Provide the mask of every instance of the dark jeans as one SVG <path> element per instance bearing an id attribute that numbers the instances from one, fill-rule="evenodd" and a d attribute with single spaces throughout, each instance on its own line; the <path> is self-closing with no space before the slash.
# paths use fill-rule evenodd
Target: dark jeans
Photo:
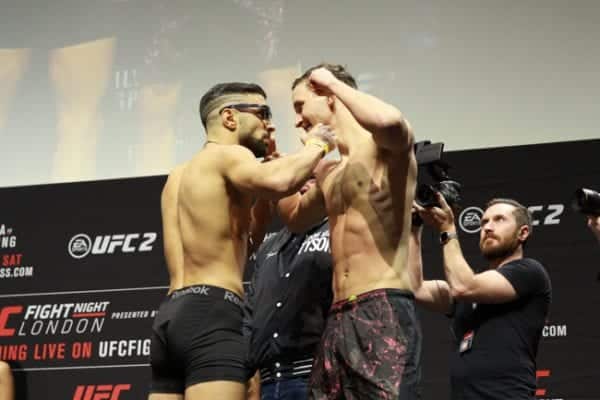
<path id="1" fill-rule="evenodd" d="M 306 378 L 294 378 L 290 379 L 281 380 L 261 385 L 261 400 L 306 400 L 308 396 L 307 383 L 308 383 Z"/>

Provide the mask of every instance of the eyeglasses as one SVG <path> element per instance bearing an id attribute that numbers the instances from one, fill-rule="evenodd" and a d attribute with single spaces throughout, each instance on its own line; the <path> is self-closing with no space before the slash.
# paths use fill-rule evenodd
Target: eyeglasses
<path id="1" fill-rule="evenodd" d="M 220 115 L 225 109 L 230 108 L 235 109 L 242 112 L 249 112 L 255 115 L 260 119 L 264 121 L 270 121 L 272 117 L 271 108 L 267 105 L 262 104 L 244 103 L 240 103 L 236 104 L 232 104 L 222 107 L 219 111 Z"/>

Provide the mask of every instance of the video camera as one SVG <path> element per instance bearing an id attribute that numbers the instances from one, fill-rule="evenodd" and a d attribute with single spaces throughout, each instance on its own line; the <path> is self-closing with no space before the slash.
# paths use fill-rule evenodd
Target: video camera
<path id="1" fill-rule="evenodd" d="M 600 216 L 600 193 L 597 192 L 591 189 L 583 188 L 578 188 L 574 194 L 571 205 L 574 211 L 587 215 Z"/>
<path id="2" fill-rule="evenodd" d="M 458 182 L 451 179 L 448 172 L 451 166 L 442 159 L 444 143 L 432 143 L 428 140 L 415 143 L 414 148 L 415 156 L 419 167 L 426 171 L 429 179 L 433 183 L 428 183 L 422 182 L 428 178 L 420 176 L 415 195 L 415 200 L 421 207 L 440 207 L 435 196 L 435 192 L 440 192 L 450 207 L 455 211 L 459 208 L 459 204 L 462 199 L 460 193 L 462 185 Z M 422 221 L 418 214 L 413 214 L 413 224 L 418 225 L 422 224 Z"/>

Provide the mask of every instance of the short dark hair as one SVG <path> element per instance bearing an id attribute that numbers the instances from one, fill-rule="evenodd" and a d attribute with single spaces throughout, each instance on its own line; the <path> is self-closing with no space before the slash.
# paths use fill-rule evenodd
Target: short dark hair
<path id="1" fill-rule="evenodd" d="M 266 99 L 267 95 L 261 86 L 253 83 L 235 82 L 227 82 L 225 83 L 220 83 L 215 85 L 202 96 L 199 106 L 199 112 L 203 126 L 206 128 L 208 115 L 216 108 L 220 105 L 219 99 L 224 96 L 239 94 L 257 94 L 262 96 Z"/>
<path id="2" fill-rule="evenodd" d="M 336 78 L 350 86 L 357 89 L 357 84 L 355 78 L 349 73 L 345 67 L 339 64 L 323 63 L 312 67 L 307 70 L 299 77 L 295 79 L 292 85 L 292 90 L 300 83 L 305 80 L 307 80 L 312 72 L 313 71 L 320 68 L 324 68 L 330 71 Z"/>
<path id="3" fill-rule="evenodd" d="M 496 204 L 506 204 L 510 205 L 514 207 L 513 214 L 517 223 L 518 227 L 525 225 L 527 225 L 529 229 L 530 235 L 533 229 L 532 215 L 528 208 L 527 208 L 519 202 L 513 199 L 507 198 L 495 198 L 486 203 L 486 209 Z"/>

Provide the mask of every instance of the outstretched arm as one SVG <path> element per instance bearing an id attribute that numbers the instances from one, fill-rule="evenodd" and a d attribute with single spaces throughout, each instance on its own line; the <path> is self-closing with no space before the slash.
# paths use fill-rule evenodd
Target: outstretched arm
<path id="1" fill-rule="evenodd" d="M 321 125 L 315 127 L 308 133 L 309 137 L 303 149 L 296 153 L 265 163 L 258 162 L 249 150 L 241 146 L 231 146 L 226 155 L 224 175 L 237 189 L 255 196 L 271 199 L 277 199 L 294 193 L 299 190 L 304 183 L 311 175 L 316 165 L 327 152 L 335 149 L 335 140 L 333 134 L 329 128 Z"/>
<path id="2" fill-rule="evenodd" d="M 450 313 L 453 300 L 447 282 L 440 280 L 423 280 L 422 253 L 421 241 L 422 231 L 422 226 L 414 226 L 413 224 L 409 240 L 408 265 L 414 295 L 416 300 L 426 308 L 446 314 Z"/>
<path id="3" fill-rule="evenodd" d="M 457 300 L 487 303 L 502 303 L 511 301 L 517 298 L 517 293 L 509 281 L 496 270 L 490 270 L 480 273 L 475 273 L 464 258 L 457 235 L 442 245 L 445 273 L 452 297 Z M 432 207 L 424 208 L 416 205 L 422 219 L 439 232 L 446 232 L 456 234 L 457 230 L 454 221 L 454 214 L 441 194 L 437 193 L 436 198 L 441 207 Z"/>
<path id="4" fill-rule="evenodd" d="M 348 109 L 362 126 L 373 134 L 373 138 L 379 147 L 394 152 L 412 150 L 413 140 L 413 134 L 411 126 L 400 111 L 395 107 L 373 96 L 358 90 L 337 79 L 330 71 L 324 68 L 319 68 L 312 72 L 309 78 L 309 83 L 317 93 L 324 95 L 334 94 Z"/>

